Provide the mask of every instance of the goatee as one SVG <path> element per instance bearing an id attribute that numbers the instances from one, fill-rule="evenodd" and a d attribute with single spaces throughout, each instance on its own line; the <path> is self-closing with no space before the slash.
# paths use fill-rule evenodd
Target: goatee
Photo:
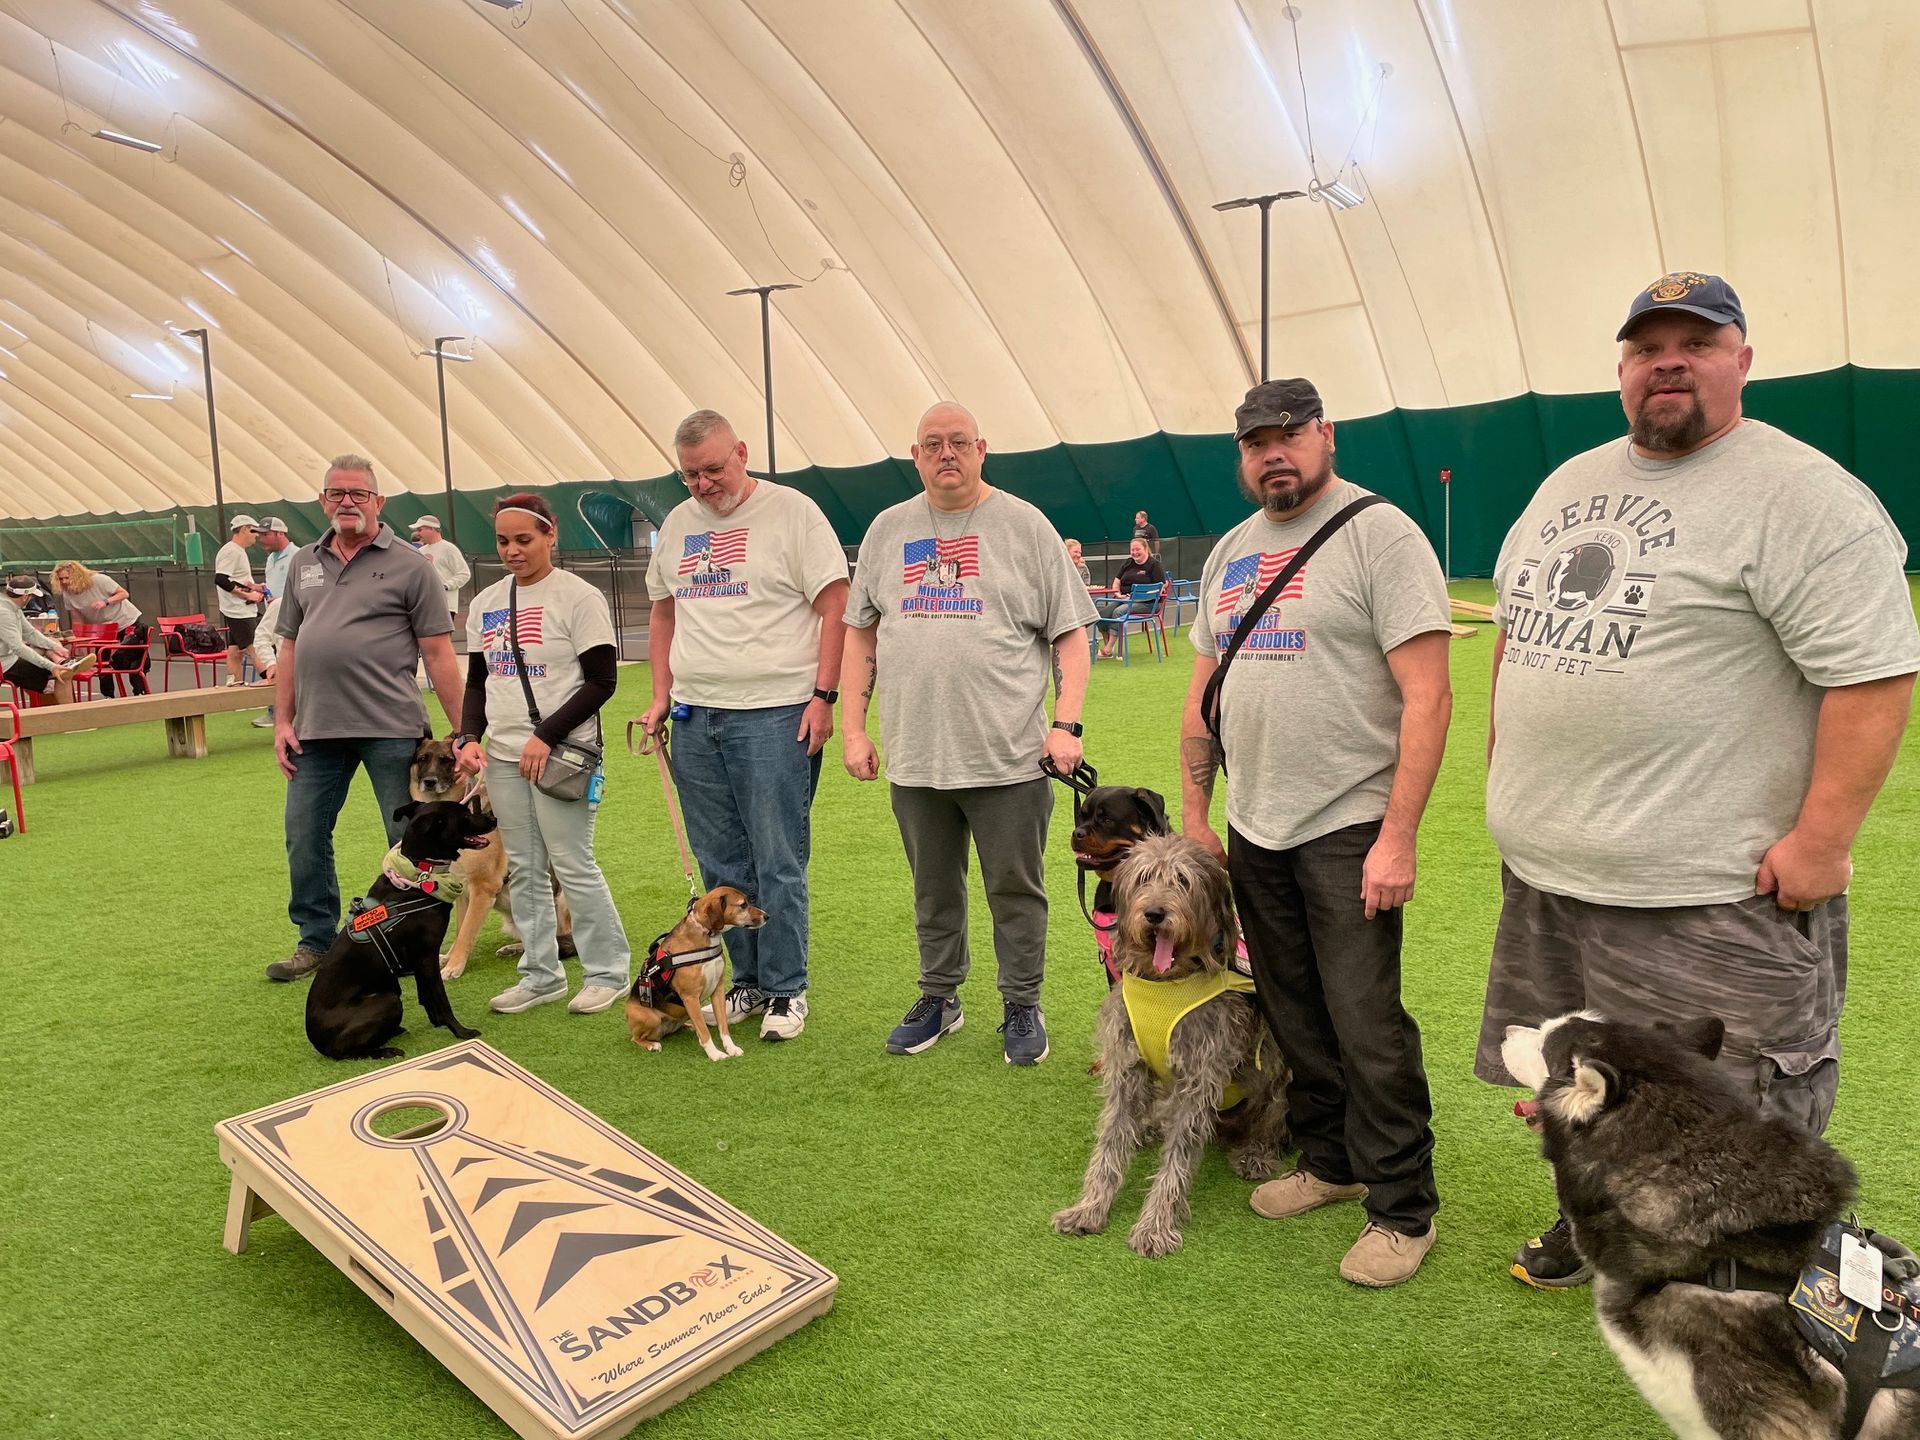
<path id="1" fill-rule="evenodd" d="M 1707 434 L 1707 419 L 1696 396 L 1689 396 L 1690 403 L 1684 414 L 1664 422 L 1654 419 L 1649 409 L 1654 396 L 1649 396 L 1642 403 L 1633 420 L 1631 435 L 1634 444 L 1643 450 L 1656 453 L 1671 453 L 1688 451 L 1697 446 Z"/>
<path id="2" fill-rule="evenodd" d="M 1278 486 L 1270 488 L 1264 479 L 1259 482 L 1250 481 L 1242 471 L 1239 475 L 1239 487 L 1244 498 L 1261 508 L 1270 519 L 1300 510 L 1319 496 L 1333 478 L 1334 466 L 1332 455 L 1328 454 L 1314 473 L 1297 472 L 1284 478 Z"/>

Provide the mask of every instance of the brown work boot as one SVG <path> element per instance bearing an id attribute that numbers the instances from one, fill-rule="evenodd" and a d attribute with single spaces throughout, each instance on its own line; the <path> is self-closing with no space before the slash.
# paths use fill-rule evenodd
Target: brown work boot
<path id="1" fill-rule="evenodd" d="M 1354 1284 L 1375 1288 L 1386 1288 L 1405 1282 L 1416 1273 L 1438 1233 L 1431 1222 L 1425 1235 L 1409 1236 L 1370 1221 L 1342 1261 L 1338 1271 L 1343 1278 Z"/>
<path id="2" fill-rule="evenodd" d="M 290 981 L 310 975 L 320 963 L 323 956 L 304 946 L 297 946 L 288 959 L 270 963 L 265 969 L 266 978 L 276 981 Z"/>
<path id="3" fill-rule="evenodd" d="M 1262 1184 L 1251 1193 L 1250 1204 L 1255 1213 L 1270 1219 L 1290 1218 L 1333 1203 L 1361 1199 L 1367 1194 L 1366 1186 L 1358 1184 L 1335 1185 L 1320 1179 L 1299 1167 L 1277 1178 Z"/>

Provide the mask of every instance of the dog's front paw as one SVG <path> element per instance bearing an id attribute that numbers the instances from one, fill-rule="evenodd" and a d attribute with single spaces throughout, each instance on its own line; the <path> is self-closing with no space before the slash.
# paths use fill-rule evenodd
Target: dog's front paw
<path id="1" fill-rule="evenodd" d="M 1100 1233 L 1105 1230 L 1107 1222 L 1105 1213 L 1090 1205 L 1084 1203 L 1055 1213 L 1051 1220 L 1052 1228 L 1061 1235 L 1087 1235 Z"/>
<path id="2" fill-rule="evenodd" d="M 464 1041 L 481 1037 L 482 1031 L 456 1023 L 448 1027 L 456 1038 Z"/>
<path id="3" fill-rule="evenodd" d="M 1141 1256 L 1151 1259 L 1162 1258 L 1180 1247 L 1182 1240 L 1181 1232 L 1173 1224 L 1149 1219 L 1143 1215 L 1129 1235 L 1129 1247 Z"/>
<path id="4" fill-rule="evenodd" d="M 719 1062 L 729 1058 L 729 1052 L 722 1050 L 711 1042 L 707 1042 L 704 1047 L 710 1061 Z M 741 1053 L 736 1049 L 731 1054 Z"/>
<path id="5" fill-rule="evenodd" d="M 723 1039 L 722 1046 L 727 1056 L 735 1058 L 742 1057 L 745 1053 L 729 1036 Z"/>
<path id="6" fill-rule="evenodd" d="M 1266 1151 L 1242 1150 L 1233 1153 L 1230 1157 L 1230 1166 L 1236 1175 L 1245 1180 L 1261 1182 L 1274 1178 L 1278 1165 L 1278 1156 Z"/>
<path id="7" fill-rule="evenodd" d="M 442 980 L 455 980 L 463 976 L 466 966 L 466 962 L 462 961 L 457 964 L 453 963 L 450 956 L 444 954 L 440 957 Z"/>
<path id="8" fill-rule="evenodd" d="M 495 952 L 497 956 L 505 958 L 513 958 L 521 956 L 524 952 L 524 944 L 519 941 L 509 941 L 498 946 Z"/>
<path id="9" fill-rule="evenodd" d="M 375 1049 L 371 1053 L 372 1058 L 388 1059 L 404 1057 L 404 1051 L 395 1047 L 387 1046 Z"/>
<path id="10" fill-rule="evenodd" d="M 643 1040 L 634 1042 L 641 1048 L 648 1051 L 658 1053 L 661 1049 L 661 1044 L 657 1041 L 646 1041 Z"/>

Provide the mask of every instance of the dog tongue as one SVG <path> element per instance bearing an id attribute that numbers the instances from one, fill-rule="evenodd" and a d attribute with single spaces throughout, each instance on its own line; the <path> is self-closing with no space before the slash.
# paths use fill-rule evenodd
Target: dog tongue
<path id="1" fill-rule="evenodd" d="M 1170 938 L 1163 932 L 1156 935 L 1152 964 L 1153 970 L 1157 973 L 1164 973 L 1172 968 L 1174 956 Z"/>
<path id="2" fill-rule="evenodd" d="M 1514 1102 L 1513 1111 L 1516 1116 L 1526 1121 L 1531 1122 L 1537 1118 L 1538 1102 L 1531 1100 L 1522 1100 Z"/>

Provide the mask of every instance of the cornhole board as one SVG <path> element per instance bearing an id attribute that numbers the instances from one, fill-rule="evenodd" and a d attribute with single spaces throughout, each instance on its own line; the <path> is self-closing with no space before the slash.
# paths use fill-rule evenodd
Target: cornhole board
<path id="1" fill-rule="evenodd" d="M 396 1320 L 520 1435 L 532 1440 L 589 1440 L 623 1434 L 830 1308 L 839 1279 L 818 1263 L 488 1046 L 471 1040 L 216 1124 L 221 1160 L 233 1171 L 224 1246 L 241 1254 L 253 1219 L 276 1212 Z M 374 1119 L 402 1107 L 422 1107 L 439 1114 L 395 1135 L 380 1134 Z"/>
<path id="2" fill-rule="evenodd" d="M 1495 619 L 1494 607 L 1456 599 L 1450 599 L 1450 607 L 1454 611 L 1474 619 L 1485 621 L 1491 621 Z"/>

